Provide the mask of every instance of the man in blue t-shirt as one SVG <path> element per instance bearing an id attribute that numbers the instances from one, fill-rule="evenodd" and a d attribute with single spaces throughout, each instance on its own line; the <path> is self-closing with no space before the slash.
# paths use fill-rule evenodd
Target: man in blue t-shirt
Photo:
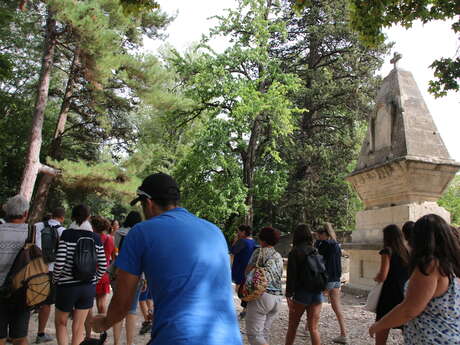
<path id="1" fill-rule="evenodd" d="M 183 208 L 177 207 L 180 195 L 178 186 L 171 176 L 159 173 L 148 176 L 137 191 L 138 197 L 131 202 L 132 205 L 141 202 L 146 221 L 139 223 L 130 230 L 123 243 L 123 248 L 115 263 L 117 267 L 117 285 L 106 316 L 96 316 L 93 321 L 93 329 L 98 332 L 109 329 L 113 324 L 122 320 L 129 310 L 141 272 L 145 274 L 155 305 L 154 312 L 151 345 L 241 345 L 242 343 L 232 296 L 230 266 L 226 242 L 222 233 L 215 225 L 193 215 Z"/>

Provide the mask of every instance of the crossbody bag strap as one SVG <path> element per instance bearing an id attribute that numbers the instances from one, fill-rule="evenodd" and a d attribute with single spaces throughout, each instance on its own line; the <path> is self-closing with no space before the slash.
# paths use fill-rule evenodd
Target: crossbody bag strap
<path id="1" fill-rule="evenodd" d="M 269 261 L 270 260 L 275 256 L 276 252 L 274 252 L 271 256 L 266 259 L 264 263 L 264 267 L 268 265 L 267 264 Z"/>
<path id="2" fill-rule="evenodd" d="M 25 243 L 35 244 L 36 242 L 35 233 L 36 235 L 36 229 L 35 225 L 31 224 L 28 224 L 28 235 Z"/>
<path id="3" fill-rule="evenodd" d="M 260 267 L 259 263 L 260 261 L 261 255 L 262 257 L 264 253 L 263 248 L 260 248 L 260 249 L 256 262 L 256 267 Z"/>

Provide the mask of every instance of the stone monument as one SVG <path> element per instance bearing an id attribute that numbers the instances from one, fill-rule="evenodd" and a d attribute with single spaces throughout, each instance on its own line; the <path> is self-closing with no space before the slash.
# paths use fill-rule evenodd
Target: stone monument
<path id="1" fill-rule="evenodd" d="M 377 96 L 375 110 L 370 116 L 367 136 L 363 144 L 356 168 L 347 178 L 358 194 L 364 205 L 364 210 L 356 214 L 356 228 L 352 235 L 352 242 L 343 246 L 350 253 L 350 276 L 349 287 L 353 289 L 368 290 L 375 284 L 373 280 L 379 269 L 380 259 L 378 252 L 382 247 L 382 228 L 391 223 L 401 226 L 408 220 L 416 221 L 420 216 L 434 212 L 450 222 L 450 213 L 436 203 L 459 169 L 460 164 L 451 159 L 411 73 L 397 68 L 397 62 L 401 56 L 395 53 L 393 60 L 394 68 L 384 80 Z"/>

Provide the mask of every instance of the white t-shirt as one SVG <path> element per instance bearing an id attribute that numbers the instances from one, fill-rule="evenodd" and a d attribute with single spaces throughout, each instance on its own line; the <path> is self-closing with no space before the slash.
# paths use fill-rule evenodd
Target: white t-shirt
<path id="1" fill-rule="evenodd" d="M 40 222 L 35 224 L 35 229 L 36 244 L 40 249 L 42 248 L 41 243 L 41 232 L 44 228 L 45 227 L 43 222 Z M 54 219 L 50 219 L 48 222 L 50 226 L 55 226 L 59 225 L 59 228 L 57 228 L 58 233 L 59 237 L 63 234 L 62 233 L 65 229 L 61 224 L 60 222 Z M 49 271 L 53 271 L 54 267 L 54 263 L 49 263 Z"/>

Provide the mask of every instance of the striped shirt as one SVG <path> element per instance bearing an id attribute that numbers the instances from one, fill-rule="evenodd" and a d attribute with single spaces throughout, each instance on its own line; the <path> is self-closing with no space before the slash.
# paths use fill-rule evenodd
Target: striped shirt
<path id="1" fill-rule="evenodd" d="M 73 275 L 73 269 L 74 265 L 73 260 L 75 249 L 78 239 L 84 237 L 88 237 L 94 239 L 97 257 L 97 268 L 96 273 L 91 282 L 92 284 L 96 284 L 102 277 L 106 271 L 107 264 L 104 249 L 99 235 L 88 230 L 82 229 L 83 227 L 79 229 L 70 228 L 62 233 L 59 244 L 56 256 L 56 260 L 53 273 L 53 281 L 59 285 L 84 285 L 89 283 L 75 279 Z"/>

